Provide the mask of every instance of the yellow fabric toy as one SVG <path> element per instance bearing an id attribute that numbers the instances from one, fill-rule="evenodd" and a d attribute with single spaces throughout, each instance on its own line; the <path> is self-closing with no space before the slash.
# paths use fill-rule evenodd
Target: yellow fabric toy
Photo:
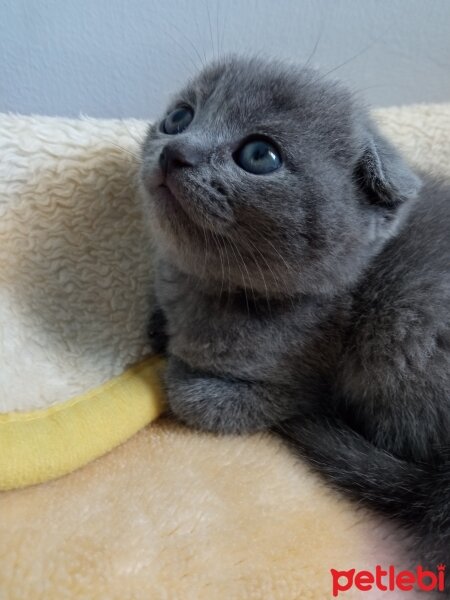
<path id="1" fill-rule="evenodd" d="M 116 447 L 161 414 L 164 402 L 160 373 L 163 361 L 155 357 L 148 359 L 102 385 L 70 400 L 47 408 L 28 412 L 17 412 L 0 415 L 0 490 L 7 490 L 44 482 L 69 473 Z"/>

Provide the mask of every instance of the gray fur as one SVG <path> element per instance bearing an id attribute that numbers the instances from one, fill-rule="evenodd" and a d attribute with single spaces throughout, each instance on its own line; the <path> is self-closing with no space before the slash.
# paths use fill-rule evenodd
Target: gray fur
<path id="1" fill-rule="evenodd" d="M 400 483 L 377 495 L 371 489 L 386 467 L 377 454 L 381 448 L 383 460 L 404 461 L 405 478 L 410 464 L 430 464 L 427 473 L 441 465 L 450 440 L 450 193 L 444 186 L 425 180 L 423 185 L 391 145 L 381 135 L 351 94 L 338 84 L 327 82 L 315 71 L 255 60 L 232 58 L 208 67 L 175 98 L 169 109 L 186 103 L 195 111 L 193 122 L 181 134 L 169 136 L 152 124 L 144 144 L 141 177 L 146 213 L 156 241 L 158 256 L 156 295 L 167 320 L 168 348 L 167 390 L 171 409 L 183 421 L 198 428 L 231 434 L 276 428 L 340 486 L 380 510 L 402 492 Z M 244 138 L 256 134 L 268 136 L 281 151 L 283 167 L 267 175 L 254 175 L 242 170 L 232 158 Z M 157 163 L 162 151 L 169 148 L 186 161 L 165 176 Z M 361 442 L 356 452 L 346 454 L 346 470 L 354 462 L 353 477 L 339 483 L 344 449 L 357 444 L 358 434 Z M 445 554 L 439 560 L 449 559 L 450 528 L 447 522 Z M 435 559 L 437 546 L 423 550 L 426 559 Z M 326 453 L 322 446 L 328 438 L 333 452 Z M 450 510 L 440 507 L 446 519 L 450 519 Z M 372 492 L 364 497 L 363 486 Z"/>

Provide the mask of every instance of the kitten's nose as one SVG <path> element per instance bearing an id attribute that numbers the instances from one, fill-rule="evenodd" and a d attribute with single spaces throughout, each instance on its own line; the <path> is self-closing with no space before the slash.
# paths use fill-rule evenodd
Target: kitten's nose
<path id="1" fill-rule="evenodd" d="M 179 144 L 172 143 L 165 146 L 159 157 L 159 164 L 164 175 L 168 175 L 176 169 L 179 169 L 185 167 L 194 167 L 198 165 L 202 158 L 201 153 L 194 148 Z"/>

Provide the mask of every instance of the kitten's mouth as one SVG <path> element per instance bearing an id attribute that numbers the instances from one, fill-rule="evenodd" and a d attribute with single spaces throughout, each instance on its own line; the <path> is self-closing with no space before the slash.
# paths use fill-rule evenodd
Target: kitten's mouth
<path id="1" fill-rule="evenodd" d="M 220 211 L 219 207 L 213 204 L 208 207 L 208 201 L 206 201 L 196 194 L 184 189 L 178 182 L 171 182 L 167 177 L 156 187 L 160 195 L 160 199 L 164 205 L 164 210 L 167 216 L 174 219 L 180 219 L 185 222 L 187 218 L 188 222 L 198 228 L 205 228 L 210 229 L 219 233 L 229 226 L 230 222 L 229 217 Z"/>

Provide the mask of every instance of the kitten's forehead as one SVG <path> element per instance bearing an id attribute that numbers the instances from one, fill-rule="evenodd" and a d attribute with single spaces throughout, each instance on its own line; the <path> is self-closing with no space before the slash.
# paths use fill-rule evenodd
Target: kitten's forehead
<path id="1" fill-rule="evenodd" d="M 314 120 L 319 117 L 330 125 L 337 117 L 342 123 L 351 118 L 353 107 L 351 95 L 338 84 L 327 81 L 317 72 L 311 69 L 289 66 L 276 62 L 267 62 L 257 59 L 229 58 L 205 68 L 184 91 L 183 96 L 208 113 L 226 113 L 231 119 L 238 119 L 242 122 L 274 118 L 286 117 L 305 120 Z"/>
<path id="2" fill-rule="evenodd" d="M 297 83 L 289 73 L 254 60 L 246 62 L 239 60 L 230 60 L 205 71 L 197 78 L 200 99 L 203 103 L 212 105 L 216 103 L 225 106 L 238 106 L 248 110 L 259 108 L 273 108 L 279 110 L 283 108 L 287 110 L 295 108 L 298 98 Z"/>

